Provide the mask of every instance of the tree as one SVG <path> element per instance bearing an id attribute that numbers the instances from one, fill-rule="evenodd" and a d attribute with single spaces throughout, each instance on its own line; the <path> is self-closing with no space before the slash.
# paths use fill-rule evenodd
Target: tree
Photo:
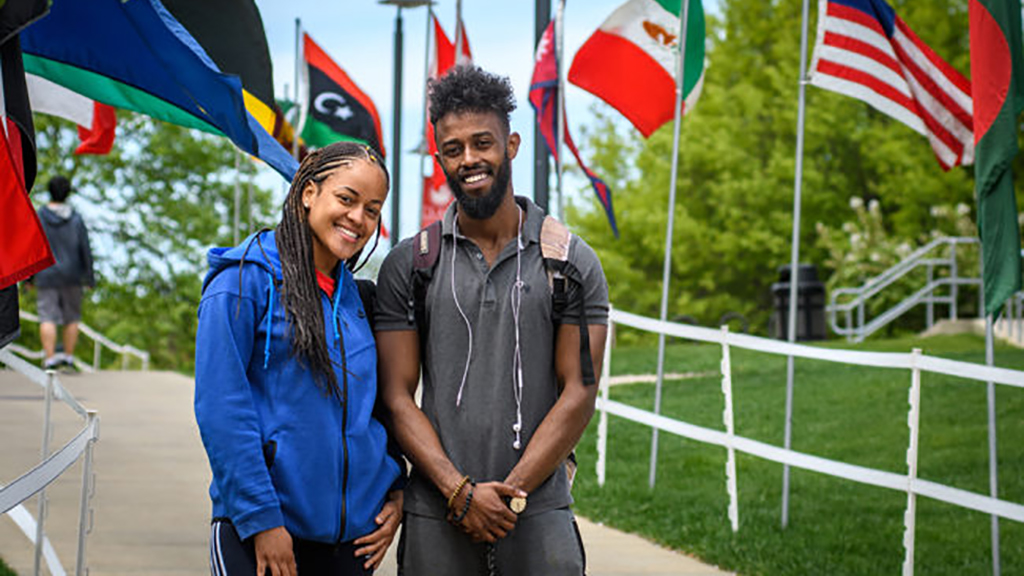
<path id="1" fill-rule="evenodd" d="M 725 0 L 719 18 L 708 18 L 708 64 L 703 95 L 682 125 L 669 315 L 692 315 L 705 325 L 715 325 L 726 312 L 741 312 L 762 332 L 773 306 L 769 285 L 778 280 L 777 268 L 789 262 L 797 116 L 801 0 Z M 836 229 L 851 216 L 848 206 L 852 196 L 866 203 L 880 198 L 885 222 L 898 237 L 917 238 L 936 225 L 929 208 L 935 205 L 973 204 L 972 171 L 966 167 L 943 173 L 924 138 L 859 101 L 808 86 L 803 183 L 801 260 L 818 264 L 825 278 L 835 272 L 826 265 L 826 248 L 817 242 L 816 222 Z M 595 171 L 611 179 L 621 235 L 617 241 L 608 233 L 603 214 L 588 202 L 574 205 L 568 220 L 596 249 L 608 273 L 612 302 L 626 310 L 655 316 L 659 307 L 672 144 L 672 123 L 668 123 L 645 142 L 630 128 L 624 138 L 614 111 L 598 111 L 588 136 Z M 964 0 L 935 0 L 931 2 L 894 2 L 894 7 L 919 35 L 958 69 L 965 72 L 968 63 L 967 8 Z M 816 15 L 812 10 L 809 42 L 813 44 Z"/>
<path id="2" fill-rule="evenodd" d="M 240 159 L 242 173 L 237 172 L 239 154 L 230 141 L 128 112 L 119 114 L 115 148 L 108 156 L 77 156 L 72 153 L 78 142 L 74 125 L 42 114 L 35 116 L 39 157 L 36 203 L 45 202 L 45 182 L 56 173 L 69 175 L 75 190 L 71 202 L 83 213 L 90 228 L 98 269 L 98 283 L 83 309 L 83 321 L 118 342 L 127 343 L 151 353 L 153 368 L 192 371 L 196 322 L 202 280 L 206 270 L 206 252 L 212 246 L 232 244 L 235 178 L 250 182 L 256 166 L 247 158 Z M 278 218 L 270 190 L 252 182 L 252 229 L 272 225 Z M 22 306 L 33 310 L 34 303 L 27 299 Z"/>

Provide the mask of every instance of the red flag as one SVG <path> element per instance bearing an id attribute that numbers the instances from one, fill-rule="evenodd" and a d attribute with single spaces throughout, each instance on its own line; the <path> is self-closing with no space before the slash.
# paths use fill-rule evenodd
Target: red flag
<path id="1" fill-rule="evenodd" d="M 436 159 L 437 150 L 434 135 L 433 125 L 427 121 L 425 139 L 432 166 L 432 173 L 424 178 L 424 188 L 422 204 L 421 226 L 425 227 L 440 219 L 453 199 L 443 171 Z M 435 50 L 431 64 L 429 78 L 434 79 L 439 78 L 456 64 L 455 45 L 449 40 L 435 15 L 434 20 L 434 40 Z M 472 59 L 468 39 L 461 21 L 457 24 L 462 31 L 462 56 L 459 60 L 459 64 L 470 63 Z"/>
<path id="2" fill-rule="evenodd" d="M 31 116 L 19 41 L 16 36 L 0 45 L 0 66 L 3 82 L 0 116 L 0 248 L 0 289 L 20 281 L 53 264 L 54 259 L 37 215 L 27 195 L 26 181 L 34 181 L 36 170 Z"/>
<path id="3" fill-rule="evenodd" d="M 92 154 L 103 155 L 109 153 L 112 148 L 115 136 L 116 122 L 116 115 L 113 107 L 98 102 L 38 75 L 26 74 L 26 83 L 32 111 L 58 117 L 77 124 L 81 145 L 76 149 L 75 154 Z"/>
<path id="4" fill-rule="evenodd" d="M 20 140 L 22 136 L 15 123 L 4 117 L 3 121 L 6 125 L 7 137 L 0 137 L 0 246 L 4 246 L 0 253 L 0 289 L 27 278 L 54 263 L 54 259 L 38 218 L 25 189 Z"/>
<path id="5" fill-rule="evenodd" d="M 91 127 L 78 126 L 78 132 L 81 143 L 75 150 L 75 154 L 87 154 L 104 155 L 110 152 L 114 142 L 116 130 L 116 113 L 113 107 L 95 101 Z"/>

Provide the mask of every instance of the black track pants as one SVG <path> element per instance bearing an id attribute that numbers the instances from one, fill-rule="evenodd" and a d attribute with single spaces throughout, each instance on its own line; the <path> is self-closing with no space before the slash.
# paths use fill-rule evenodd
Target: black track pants
<path id="1" fill-rule="evenodd" d="M 326 544 L 293 538 L 293 548 L 300 576 L 371 576 L 373 571 L 362 568 L 366 559 L 354 557 L 356 547 L 350 542 L 335 544 Z M 255 549 L 253 538 L 242 541 L 232 523 L 222 519 L 215 519 L 211 524 L 210 553 L 211 576 L 253 576 L 256 571 Z"/>

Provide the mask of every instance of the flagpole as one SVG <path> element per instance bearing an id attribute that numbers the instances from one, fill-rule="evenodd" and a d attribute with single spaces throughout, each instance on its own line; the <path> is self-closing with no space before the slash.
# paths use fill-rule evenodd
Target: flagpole
<path id="1" fill-rule="evenodd" d="M 807 45 L 809 10 L 809 0 L 802 0 L 802 17 L 797 135 L 794 186 L 793 215 L 792 231 L 787 332 L 787 340 L 792 343 L 796 341 L 797 331 L 797 306 L 799 275 L 800 229 L 804 134 L 805 130 Z M 795 367 L 794 357 L 790 354 L 787 358 L 787 376 L 784 439 L 784 449 L 789 450 L 791 446 Z M 788 525 L 790 471 L 788 464 L 783 467 L 781 526 L 785 529 Z"/>
<path id="2" fill-rule="evenodd" d="M 295 106 L 301 106 L 299 101 L 300 95 L 299 85 L 300 67 L 302 65 L 301 40 L 301 22 L 299 18 L 295 18 L 295 59 L 294 82 Z M 298 145 L 299 136 L 298 132 L 299 126 L 296 124 L 293 140 L 292 149 L 292 153 L 295 159 L 299 160 L 299 143 Z M 300 113 L 296 115 L 297 119 L 301 113 L 301 108 L 296 108 Z"/>
<path id="3" fill-rule="evenodd" d="M 418 185 L 420 204 L 419 214 L 423 214 L 423 198 L 426 164 L 429 154 L 430 144 L 427 140 L 428 105 L 427 92 L 427 83 L 430 76 L 431 42 L 434 16 L 431 2 L 427 7 L 425 42 L 425 48 L 424 71 L 422 88 L 423 98 L 423 110 L 421 135 L 423 148 L 420 152 L 419 174 L 420 176 Z"/>
<path id="4" fill-rule="evenodd" d="M 545 212 L 550 213 L 549 172 L 548 150 L 544 143 L 544 138 L 540 121 L 534 123 L 534 154 L 533 158 L 534 166 L 534 200 Z M 551 5 L 550 0 L 535 0 L 535 32 L 534 45 L 538 46 L 551 19 Z"/>
<path id="5" fill-rule="evenodd" d="M 403 32 L 402 5 L 398 4 L 395 23 L 394 45 L 393 115 L 392 162 L 392 191 L 390 195 L 391 199 L 391 247 L 396 247 L 401 237 L 399 230 L 401 190 L 401 131 L 402 109 L 403 57 Z"/>
<path id="6" fill-rule="evenodd" d="M 987 386 L 988 430 L 990 486 L 990 496 L 998 499 L 998 478 L 996 420 L 996 395 L 995 384 L 990 381 Z M 993 576 L 1001 576 L 999 515 L 991 514 L 991 528 Z M 994 314 L 987 314 L 985 318 L 985 328 L 986 340 L 985 344 L 986 362 L 987 366 L 994 366 L 994 351 L 993 332 Z"/>
<path id="7" fill-rule="evenodd" d="M 990 489 L 990 496 L 998 499 L 998 475 L 995 400 L 995 386 L 993 382 L 987 382 L 987 401 Z M 979 287 L 980 297 L 980 307 L 979 314 L 985 314 L 985 344 L 986 364 L 994 367 L 994 352 L 993 315 L 984 313 L 988 307 L 985 299 L 984 268 L 984 247 L 979 234 L 979 275 L 982 281 Z M 999 533 L 999 517 L 993 513 L 990 518 L 992 567 L 994 576 L 1000 576 L 1001 572 Z"/>
<path id="8" fill-rule="evenodd" d="M 461 16 L 462 12 L 462 0 L 456 0 L 456 28 L 455 57 L 454 61 L 456 66 L 459 65 L 462 58 L 464 38 L 463 40 L 462 20 Z"/>
<path id="9" fill-rule="evenodd" d="M 563 222 L 566 220 L 563 190 L 563 145 L 565 130 L 565 109 L 563 67 L 564 46 L 563 23 L 565 0 L 560 0 L 556 9 L 555 26 L 556 75 L 558 88 L 557 97 L 557 112 L 556 116 L 557 124 L 555 161 L 556 165 L 556 181 L 558 212 L 559 217 Z"/>
<path id="10" fill-rule="evenodd" d="M 679 34 L 679 47 L 677 55 L 676 101 L 675 105 L 673 146 L 668 207 L 668 217 L 665 244 L 665 255 L 663 265 L 662 292 L 660 311 L 660 320 L 664 323 L 667 319 L 667 312 L 671 266 L 671 257 L 674 222 L 674 213 L 679 157 L 680 135 L 684 85 L 685 59 L 685 52 L 689 6 L 689 0 L 683 0 Z M 659 338 L 654 413 L 660 414 L 664 369 L 665 346 L 666 342 L 664 332 L 659 331 Z M 653 428 L 652 437 L 649 477 L 649 488 L 654 488 L 656 477 L 658 442 L 658 428 Z"/>

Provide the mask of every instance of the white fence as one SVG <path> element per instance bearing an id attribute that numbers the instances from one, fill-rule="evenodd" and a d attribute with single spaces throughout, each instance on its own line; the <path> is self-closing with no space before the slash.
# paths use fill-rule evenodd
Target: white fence
<path id="1" fill-rule="evenodd" d="M 92 513 L 90 506 L 95 480 L 93 473 L 92 458 L 93 445 L 99 438 L 99 417 L 95 411 L 86 409 L 62 386 L 52 371 L 48 373 L 20 358 L 4 347 L 0 352 L 0 363 L 24 375 L 44 389 L 45 406 L 41 455 L 40 463 L 6 486 L 0 485 L 0 514 L 8 514 L 35 546 L 34 574 L 41 574 L 41 560 L 45 558 L 50 574 L 62 576 L 65 572 L 44 531 L 47 501 L 45 493 L 46 487 L 56 480 L 81 456 L 83 465 L 75 575 L 80 576 L 86 575 L 85 549 L 86 537 L 91 528 Z M 49 448 L 51 424 L 50 413 L 53 398 L 60 400 L 83 418 L 84 424 L 80 431 L 60 449 L 51 454 Z M 22 503 L 38 492 L 37 518 L 33 519 Z"/>
<path id="2" fill-rule="evenodd" d="M 611 357 L 611 338 L 607 339 L 598 409 L 597 470 L 598 483 L 603 486 L 606 478 L 608 423 L 609 414 L 696 441 L 723 447 L 727 450 L 726 487 L 729 499 L 728 514 L 733 531 L 737 531 L 739 522 L 735 455 L 737 451 L 779 463 L 861 483 L 907 493 L 903 541 L 905 549 L 903 574 L 913 574 L 916 512 L 916 497 L 920 495 L 961 507 L 1024 523 L 1024 505 L 917 478 L 919 423 L 921 392 L 921 373 L 926 372 L 1015 387 L 1024 389 L 1024 372 L 926 356 L 915 350 L 911 353 L 891 353 L 848 351 L 821 348 L 732 333 L 725 326 L 720 330 L 664 322 L 612 309 L 610 323 L 685 339 L 718 344 L 722 347 L 721 373 L 722 377 L 724 432 L 679 421 L 609 399 L 609 384 Z M 909 391 L 907 473 L 901 474 L 868 468 L 794 451 L 735 435 L 733 425 L 733 402 L 730 348 L 862 366 L 903 369 L 909 370 Z"/>
<path id="3" fill-rule="evenodd" d="M 91 366 L 83 363 L 76 358 L 74 361 L 79 368 L 90 372 L 99 370 L 101 366 L 101 351 L 104 346 L 122 358 L 121 370 L 128 370 L 129 358 L 133 356 L 141 361 L 141 370 L 148 370 L 151 355 L 147 352 L 126 344 L 118 344 L 84 323 L 79 323 L 79 332 L 93 341 L 93 362 Z M 24 357 L 35 359 L 41 359 L 44 355 L 42 351 L 32 351 L 21 346 L 11 344 L 8 349 Z M 26 311 L 20 311 L 19 316 L 23 320 L 39 323 L 39 317 Z"/>

